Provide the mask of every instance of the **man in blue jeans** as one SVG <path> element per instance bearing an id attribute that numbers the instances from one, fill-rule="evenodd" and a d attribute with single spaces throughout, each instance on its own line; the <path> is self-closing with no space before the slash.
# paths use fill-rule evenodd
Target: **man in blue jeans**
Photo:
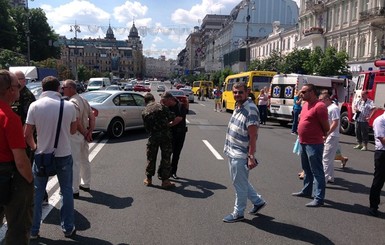
<path id="1" fill-rule="evenodd" d="M 299 141 L 301 145 L 301 160 L 302 168 L 305 172 L 304 185 L 301 191 L 293 194 L 293 196 L 304 197 L 309 197 L 314 196 L 314 200 L 306 205 L 308 207 L 318 207 L 324 205 L 325 191 L 325 177 L 322 160 L 325 139 L 330 127 L 328 120 L 328 111 L 326 105 L 318 99 L 318 94 L 314 85 L 312 84 L 306 84 L 301 89 L 300 94 L 305 103 L 302 108 L 298 129 Z M 313 183 L 315 188 L 313 194 Z"/>
<path id="2" fill-rule="evenodd" d="M 61 94 L 59 93 L 60 83 L 56 77 L 50 76 L 43 79 L 42 84 L 43 92 L 38 100 L 31 104 L 27 115 L 25 131 L 25 135 L 27 143 L 32 149 L 36 149 L 36 153 L 51 153 L 54 149 L 54 145 L 59 117 Z M 58 145 L 55 151 L 55 166 L 62 196 L 62 206 L 60 211 L 61 227 L 65 237 L 69 237 L 75 234 L 74 217 L 74 205 L 72 185 L 73 179 L 73 163 L 71 154 L 70 135 L 75 133 L 77 129 L 77 121 L 75 108 L 72 103 L 64 100 L 63 113 L 59 136 Z M 34 162 L 32 169 L 34 176 L 34 186 L 35 190 L 34 203 L 34 212 L 30 240 L 38 239 L 39 235 L 42 212 L 42 202 L 45 190 L 48 180 L 48 176 L 38 176 L 37 173 L 38 168 Z M 37 146 L 36 144 L 33 135 L 35 128 L 37 132 Z"/>
<path id="3" fill-rule="evenodd" d="M 225 141 L 224 152 L 228 157 L 230 174 L 236 194 L 236 198 L 235 202 L 234 211 L 222 219 L 227 223 L 233 223 L 244 219 L 244 212 L 249 198 L 254 207 L 248 213 L 255 215 L 266 205 L 260 194 L 258 194 L 248 180 L 249 171 L 258 165 L 255 158 L 256 145 L 259 122 L 260 121 L 258 109 L 253 101 L 248 99 L 249 92 L 245 83 L 243 82 L 236 82 L 233 86 L 233 93 L 236 103 L 236 107 L 229 122 Z"/>

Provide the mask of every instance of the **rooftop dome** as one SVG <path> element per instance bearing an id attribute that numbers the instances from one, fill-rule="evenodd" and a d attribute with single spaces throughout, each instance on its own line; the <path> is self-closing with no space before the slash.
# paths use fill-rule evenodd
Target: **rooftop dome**
<path id="1" fill-rule="evenodd" d="M 110 25 L 109 25 L 106 35 L 106 39 L 115 39 L 113 31 Z"/>
<path id="2" fill-rule="evenodd" d="M 134 22 L 130 30 L 129 37 L 139 37 L 137 27 L 136 29 Z"/>

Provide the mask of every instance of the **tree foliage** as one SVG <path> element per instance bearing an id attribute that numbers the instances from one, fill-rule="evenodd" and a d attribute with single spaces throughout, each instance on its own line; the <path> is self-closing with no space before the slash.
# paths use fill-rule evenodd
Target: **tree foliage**
<path id="1" fill-rule="evenodd" d="M 338 52 L 334 47 L 328 47 L 324 52 L 320 47 L 316 47 L 314 50 L 306 49 L 299 50 L 297 49 L 294 50 L 286 56 L 281 56 L 278 52 L 274 51 L 269 58 L 262 60 L 256 60 L 252 61 L 249 70 L 269 70 L 284 73 L 294 73 L 327 76 L 341 75 L 348 74 L 348 64 L 347 66 L 348 57 L 347 53 L 342 51 Z"/>

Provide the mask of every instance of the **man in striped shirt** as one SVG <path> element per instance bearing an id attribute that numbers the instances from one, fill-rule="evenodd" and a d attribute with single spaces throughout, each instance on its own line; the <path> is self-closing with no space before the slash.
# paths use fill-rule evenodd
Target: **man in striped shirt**
<path id="1" fill-rule="evenodd" d="M 258 165 L 255 156 L 257 136 L 260 118 L 258 110 L 255 104 L 248 97 L 249 92 L 245 82 L 238 82 L 233 85 L 233 93 L 236 104 L 235 109 L 228 125 L 224 149 L 224 152 L 228 157 L 230 176 L 234 186 L 236 194 L 235 204 L 233 213 L 230 214 L 223 218 L 223 222 L 231 223 L 239 221 L 244 219 L 244 210 L 246 209 L 247 199 L 249 198 L 253 205 L 253 208 L 248 212 L 254 215 L 266 205 L 260 194 L 258 194 L 248 180 L 249 171 Z"/>

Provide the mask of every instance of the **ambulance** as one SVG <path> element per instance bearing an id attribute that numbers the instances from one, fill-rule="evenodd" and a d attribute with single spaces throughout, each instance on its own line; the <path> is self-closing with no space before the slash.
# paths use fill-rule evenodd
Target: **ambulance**
<path id="1" fill-rule="evenodd" d="M 344 102 L 348 100 L 348 93 L 346 88 L 350 81 L 346 78 L 330 77 L 296 74 L 292 74 L 279 74 L 274 76 L 270 84 L 269 95 L 270 99 L 268 117 L 271 120 L 277 121 L 282 125 L 286 125 L 290 122 L 292 122 L 293 116 L 294 97 L 301 89 L 304 84 L 314 84 L 318 92 L 325 89 L 329 91 L 333 98 L 340 103 Z"/>

